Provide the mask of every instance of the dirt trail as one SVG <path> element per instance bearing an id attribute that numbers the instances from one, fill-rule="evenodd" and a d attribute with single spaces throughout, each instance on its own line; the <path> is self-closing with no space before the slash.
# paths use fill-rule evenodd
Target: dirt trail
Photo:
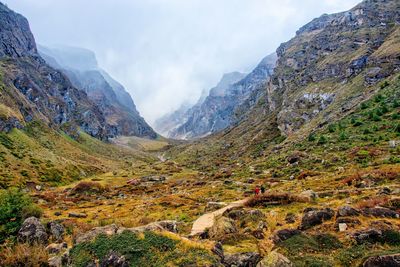
<path id="1" fill-rule="evenodd" d="M 212 227 L 214 220 L 215 217 L 223 214 L 226 210 L 237 207 L 242 207 L 248 199 L 248 198 L 245 199 L 237 201 L 231 203 L 225 207 L 209 213 L 207 213 L 199 217 L 193 224 L 190 236 L 194 236 L 202 234 L 206 229 Z"/>

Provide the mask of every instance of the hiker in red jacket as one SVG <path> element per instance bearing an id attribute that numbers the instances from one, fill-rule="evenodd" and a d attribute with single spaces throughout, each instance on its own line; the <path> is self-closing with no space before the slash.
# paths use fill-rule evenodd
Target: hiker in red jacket
<path id="1" fill-rule="evenodd" d="M 260 194 L 260 188 L 261 187 L 257 186 L 256 187 L 254 190 L 254 192 L 256 196 Z"/>

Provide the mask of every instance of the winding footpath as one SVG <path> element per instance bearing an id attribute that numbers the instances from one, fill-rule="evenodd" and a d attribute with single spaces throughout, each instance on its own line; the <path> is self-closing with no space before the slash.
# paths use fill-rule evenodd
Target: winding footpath
<path id="1" fill-rule="evenodd" d="M 240 207 L 244 206 L 244 205 L 248 199 L 248 198 L 233 202 L 229 204 L 225 207 L 209 213 L 207 213 L 201 216 L 195 221 L 194 221 L 190 235 L 190 237 L 196 236 L 201 234 L 205 232 L 208 228 L 212 227 L 214 222 L 214 218 L 218 216 L 223 214 L 226 211 L 233 208 Z"/>

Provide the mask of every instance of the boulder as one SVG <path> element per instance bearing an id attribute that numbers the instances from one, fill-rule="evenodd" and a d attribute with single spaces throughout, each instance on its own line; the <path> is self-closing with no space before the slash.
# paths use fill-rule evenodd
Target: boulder
<path id="1" fill-rule="evenodd" d="M 27 242 L 32 244 L 35 243 L 43 244 L 47 244 L 48 240 L 48 236 L 45 228 L 36 217 L 30 217 L 25 220 L 22 225 L 18 233 L 18 240 L 21 242 Z"/>
<path id="2" fill-rule="evenodd" d="M 223 216 L 216 217 L 213 226 L 209 229 L 208 234 L 211 239 L 218 239 L 228 234 L 236 233 L 237 231 L 235 224 L 233 220 Z"/>
<path id="3" fill-rule="evenodd" d="M 376 267 L 380 266 L 385 267 L 393 267 L 400 266 L 400 254 L 394 254 L 392 255 L 374 256 L 369 258 L 364 262 L 363 267 Z"/>
<path id="4" fill-rule="evenodd" d="M 337 217 L 345 217 L 356 216 L 360 215 L 360 211 L 350 206 L 342 206 L 341 208 L 340 206 L 337 212 Z"/>
<path id="5" fill-rule="evenodd" d="M 386 187 L 381 188 L 378 192 L 378 195 L 391 195 L 392 192 L 390 188 Z"/>
<path id="6" fill-rule="evenodd" d="M 324 221 L 332 219 L 334 215 L 334 211 L 330 208 L 326 208 L 318 210 L 316 209 L 315 209 L 310 208 L 306 209 L 302 218 L 301 224 L 299 228 L 301 230 L 306 230 L 312 228 L 312 227 L 323 223 Z"/>
<path id="7" fill-rule="evenodd" d="M 48 266 L 51 267 L 62 267 L 62 257 L 60 256 L 53 256 L 55 257 L 50 257 L 48 260 Z"/>
<path id="8" fill-rule="evenodd" d="M 63 238 L 65 230 L 63 226 L 59 223 L 55 221 L 52 221 L 47 224 L 49 225 L 47 225 L 51 235 L 55 241 L 60 242 L 64 239 Z"/>
<path id="9" fill-rule="evenodd" d="M 237 220 L 244 217 L 245 216 L 245 212 L 244 209 L 240 208 L 241 209 L 230 209 L 224 212 L 223 215 L 224 216 L 234 220 Z"/>
<path id="10" fill-rule="evenodd" d="M 348 227 L 346 223 L 340 223 L 339 222 L 338 227 L 339 232 L 343 232 L 347 230 Z"/>
<path id="11" fill-rule="evenodd" d="M 227 204 L 223 202 L 208 202 L 205 209 L 205 212 L 209 212 L 217 210 L 223 208 L 227 206 Z"/>
<path id="12" fill-rule="evenodd" d="M 229 254 L 225 255 L 223 263 L 224 266 L 229 267 L 256 267 L 261 258 L 260 254 L 252 252 L 246 252 L 248 253 Z"/>
<path id="13" fill-rule="evenodd" d="M 316 193 L 312 190 L 308 190 L 301 192 L 299 195 L 300 197 L 305 198 L 309 201 L 315 201 L 318 197 L 317 193 Z"/>
<path id="14" fill-rule="evenodd" d="M 291 267 L 294 265 L 293 264 L 287 257 L 277 252 L 273 251 L 267 255 L 263 260 L 258 263 L 257 267 Z"/>
<path id="15" fill-rule="evenodd" d="M 301 231 L 297 229 L 284 229 L 275 232 L 272 238 L 275 244 L 277 244 L 286 240 L 296 235 L 301 234 Z"/>
<path id="16" fill-rule="evenodd" d="M 376 229 L 370 228 L 372 229 L 361 230 L 356 232 L 352 235 L 358 244 L 369 243 L 374 244 L 372 243 L 376 243 L 382 240 L 382 231 L 378 229 Z"/>
<path id="17" fill-rule="evenodd" d="M 101 267 L 129 267 L 129 264 L 125 257 L 116 252 L 112 251 L 110 251 L 106 257 L 101 261 L 100 266 Z"/>
<path id="18" fill-rule="evenodd" d="M 144 182 L 152 182 L 161 183 L 165 181 L 166 179 L 166 177 L 164 176 L 159 176 L 154 175 L 150 176 L 145 176 L 140 178 L 141 181 Z"/>
<path id="19" fill-rule="evenodd" d="M 400 214 L 398 212 L 391 210 L 387 208 L 377 207 L 373 208 L 364 208 L 362 211 L 363 215 L 368 216 L 378 217 L 383 218 L 400 218 Z"/>
<path id="20" fill-rule="evenodd" d="M 93 241 L 98 235 L 103 234 L 109 236 L 113 235 L 117 233 L 118 227 L 114 224 L 112 224 L 107 226 L 101 227 L 96 227 L 85 233 L 77 236 L 75 243 L 78 244 L 80 243 Z"/>

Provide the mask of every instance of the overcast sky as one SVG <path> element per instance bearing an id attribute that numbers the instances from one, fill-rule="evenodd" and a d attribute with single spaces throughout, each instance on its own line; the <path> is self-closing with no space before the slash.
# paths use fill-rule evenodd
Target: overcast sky
<path id="1" fill-rule="evenodd" d="M 224 73 L 234 71 L 249 72 L 265 56 L 275 51 L 279 44 L 293 37 L 297 29 L 314 18 L 326 13 L 331 13 L 348 10 L 361 0 L 167 0 L 2 0 L 11 8 L 27 17 L 37 42 L 44 45 L 55 45 L 59 44 L 88 48 L 96 53 L 100 66 L 125 86 L 132 96 L 140 112 L 149 123 L 153 123 L 155 119 L 177 108 L 184 102 L 195 102 L 203 89 L 208 89 L 214 86 Z"/>

